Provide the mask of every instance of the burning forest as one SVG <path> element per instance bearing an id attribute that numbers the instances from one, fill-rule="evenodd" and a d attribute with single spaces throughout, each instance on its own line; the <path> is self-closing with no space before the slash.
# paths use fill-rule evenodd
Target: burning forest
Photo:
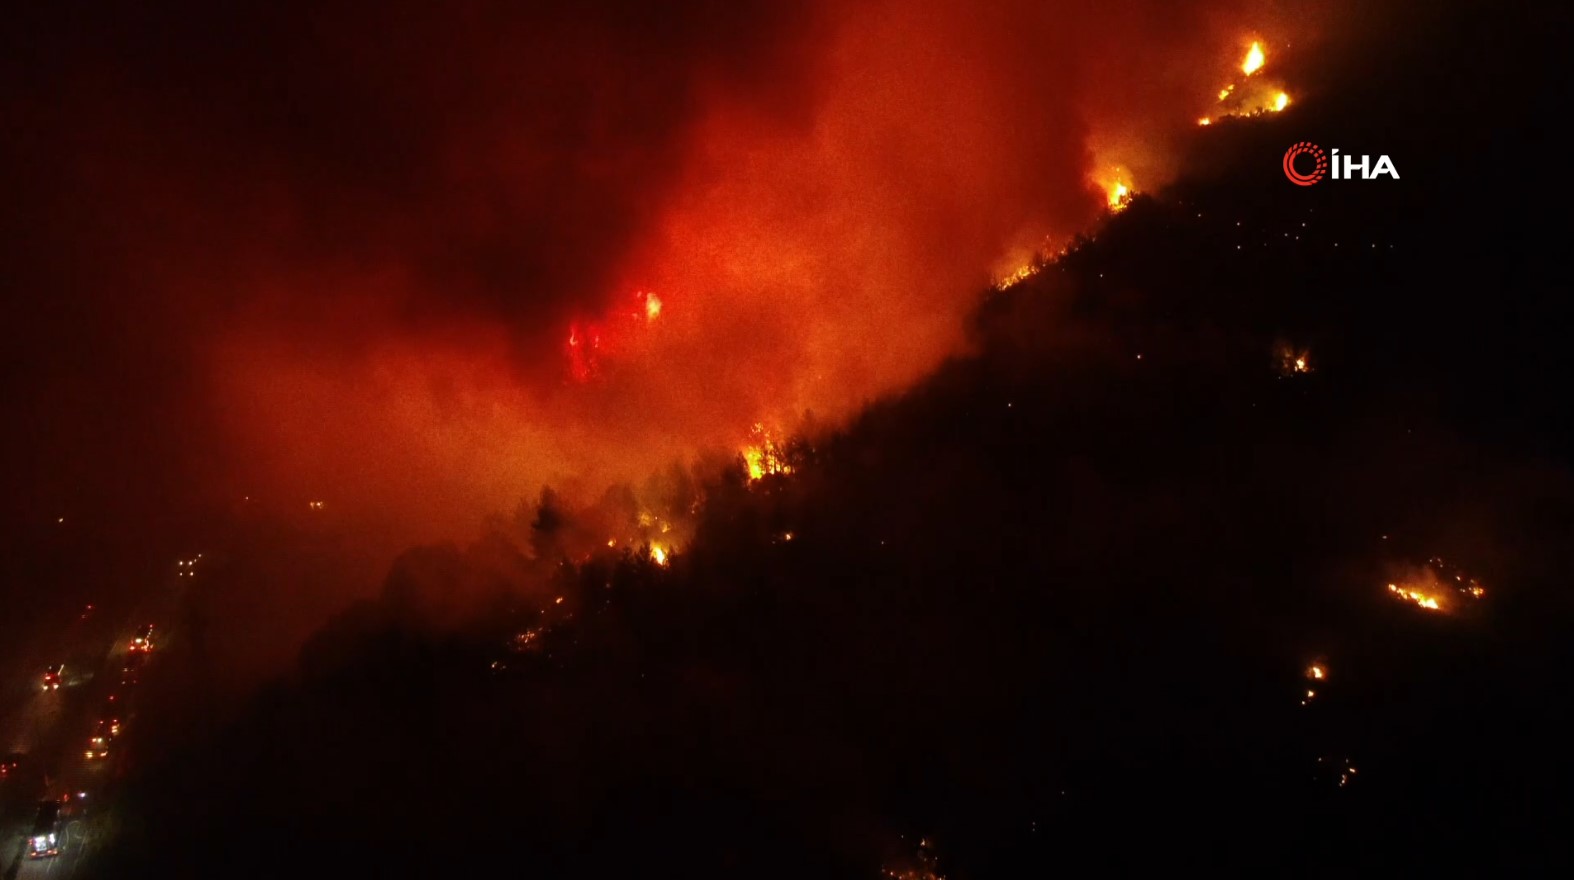
<path id="1" fill-rule="evenodd" d="M 15 294 L 6 460 L 13 465 L 0 664 L 0 875 L 276 877 L 303 866 L 364 876 L 991 878 L 1208 866 L 1296 873 L 1547 870 L 1563 847 L 1569 768 L 1559 679 L 1570 657 L 1574 434 L 1562 409 L 1566 279 L 1553 225 L 1512 208 L 1563 90 L 1555 15 L 1392 3 L 964 3 L 954 0 L 646 5 L 600 1 L 568 11 L 496 5 L 118 6 L 91 17 L 31 9 L 8 42 L 9 285 Z M 1391 157 L 1403 179 L 1296 172 L 1296 150 Z"/>

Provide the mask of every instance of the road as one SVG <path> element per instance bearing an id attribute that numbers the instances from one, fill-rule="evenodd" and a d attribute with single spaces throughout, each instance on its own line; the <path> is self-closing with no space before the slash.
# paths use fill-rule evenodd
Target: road
<path id="1" fill-rule="evenodd" d="M 43 878 L 63 880 L 77 876 L 102 840 L 99 818 L 115 794 L 115 784 L 126 768 L 125 733 L 135 722 L 137 685 L 123 679 L 131 641 L 142 624 L 153 623 L 160 650 L 171 643 L 178 604 L 189 579 L 172 566 L 172 571 L 130 608 L 84 607 L 64 614 L 40 615 L 12 650 L 0 675 L 0 757 L 17 754 L 24 765 L 0 783 L 0 880 Z M 62 816 L 60 855 L 37 859 L 26 858 L 27 837 L 40 799 L 70 797 L 69 815 Z M 110 743 L 107 758 L 89 758 L 85 752 L 94 729 L 109 704 L 122 722 L 121 735 Z M 44 690 L 41 675 L 49 664 L 66 663 L 63 685 L 57 690 Z M 139 677 L 157 674 L 157 649 L 147 657 Z"/>

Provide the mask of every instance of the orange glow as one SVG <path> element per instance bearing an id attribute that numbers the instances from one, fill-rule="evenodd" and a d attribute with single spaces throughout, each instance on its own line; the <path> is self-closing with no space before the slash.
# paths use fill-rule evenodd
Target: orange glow
<path id="1" fill-rule="evenodd" d="M 1307 670 L 1307 677 L 1314 680 L 1325 680 L 1327 673 L 1326 667 L 1320 664 L 1313 663 Z"/>

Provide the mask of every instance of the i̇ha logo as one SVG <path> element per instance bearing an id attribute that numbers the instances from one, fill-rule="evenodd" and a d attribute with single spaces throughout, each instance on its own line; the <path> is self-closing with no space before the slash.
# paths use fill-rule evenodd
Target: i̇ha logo
<path id="1" fill-rule="evenodd" d="M 1389 155 L 1380 155 L 1374 164 L 1369 155 L 1362 155 L 1357 162 L 1351 155 L 1341 156 L 1338 148 L 1331 149 L 1331 159 L 1320 146 L 1304 141 L 1293 145 L 1284 153 L 1283 168 L 1286 177 L 1297 186 L 1309 186 L 1319 182 L 1326 176 L 1334 180 L 1352 180 L 1357 169 L 1362 180 L 1371 180 L 1385 174 L 1398 181 L 1399 175 Z M 1297 160 L 1303 156 L 1308 157 L 1309 161 L 1299 162 L 1300 168 L 1311 167 L 1306 171 L 1298 170 Z"/>

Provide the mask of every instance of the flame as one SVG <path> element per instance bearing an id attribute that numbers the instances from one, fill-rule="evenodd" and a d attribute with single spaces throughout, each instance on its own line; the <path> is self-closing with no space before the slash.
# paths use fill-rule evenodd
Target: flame
<path id="1" fill-rule="evenodd" d="M 1118 180 L 1108 188 L 1107 195 L 1110 209 L 1117 212 L 1125 208 L 1129 202 L 1131 193 L 1129 187 L 1124 183 Z"/>
<path id="2" fill-rule="evenodd" d="M 668 557 L 666 550 L 659 545 L 652 545 L 651 550 L 651 557 L 657 564 L 663 566 L 667 565 Z"/>
<path id="3" fill-rule="evenodd" d="M 1405 601 L 1411 602 L 1424 609 L 1431 610 L 1442 610 L 1438 599 L 1420 591 L 1408 588 L 1403 588 L 1390 582 L 1386 587 L 1390 593 Z"/>
<path id="4" fill-rule="evenodd" d="M 1217 103 L 1226 104 L 1224 112 L 1200 118 L 1197 124 L 1203 126 L 1211 125 L 1216 118 L 1236 117 L 1241 118 L 1281 112 L 1289 106 L 1292 100 L 1280 83 L 1257 76 L 1265 67 L 1266 57 L 1261 42 L 1253 41 L 1240 67 L 1244 74 L 1252 79 L 1238 89 L 1235 83 L 1227 84 L 1217 92 Z"/>
<path id="5" fill-rule="evenodd" d="M 996 282 L 994 286 L 996 290 L 1003 291 L 1037 274 L 1039 270 L 1035 264 L 1029 263 L 1021 266 Z"/>
<path id="6" fill-rule="evenodd" d="M 1260 42 L 1253 41 L 1241 66 L 1244 75 L 1250 76 L 1254 74 L 1264 66 L 1265 56 Z"/>
<path id="7" fill-rule="evenodd" d="M 1287 343 L 1281 342 L 1276 346 L 1275 355 L 1277 363 L 1277 369 L 1281 377 L 1286 377 L 1309 374 L 1314 371 L 1309 350 L 1295 347 Z"/>
<path id="8" fill-rule="evenodd" d="M 1094 178 L 1095 183 L 1102 189 L 1105 195 L 1107 208 L 1112 213 L 1119 213 L 1125 209 L 1135 195 L 1133 185 L 1129 183 L 1130 175 L 1121 167 L 1111 167 L 1105 176 Z"/>
<path id="9" fill-rule="evenodd" d="M 1321 664 L 1315 663 L 1308 668 L 1306 673 L 1308 678 L 1315 680 L 1325 680 L 1327 675 L 1326 667 Z"/>
<path id="10" fill-rule="evenodd" d="M 661 314 L 662 306 L 662 301 L 653 293 L 643 293 L 644 303 L 644 313 L 647 321 L 653 321 Z"/>
<path id="11" fill-rule="evenodd" d="M 754 442 L 740 451 L 745 463 L 748 478 L 751 482 L 759 480 L 768 475 L 779 474 L 792 474 L 792 468 L 787 459 L 785 450 L 763 423 L 756 423 L 750 432 Z"/>

